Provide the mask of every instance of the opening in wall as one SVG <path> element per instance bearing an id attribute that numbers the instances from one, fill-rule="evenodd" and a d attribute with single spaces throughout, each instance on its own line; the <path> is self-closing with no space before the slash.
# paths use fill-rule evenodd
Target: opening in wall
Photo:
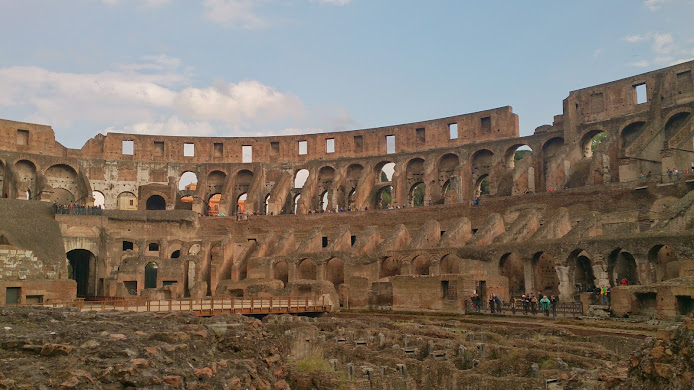
<path id="1" fill-rule="evenodd" d="M 184 157 L 194 157 L 195 155 L 195 145 L 192 143 L 184 143 Z"/>
<path id="2" fill-rule="evenodd" d="M 27 130 L 18 129 L 17 132 L 17 145 L 28 145 L 29 143 L 29 131 Z"/>
<path id="3" fill-rule="evenodd" d="M 245 146 L 242 146 L 242 163 L 252 163 L 252 146 L 247 145 L 243 145 Z"/>
<path id="4" fill-rule="evenodd" d="M 164 154 L 164 142 L 162 141 L 154 141 L 153 144 L 153 155 L 156 156 L 163 156 Z"/>
<path id="5" fill-rule="evenodd" d="M 426 137 L 425 128 L 417 128 L 416 131 L 416 135 L 417 143 L 422 144 L 424 144 L 426 141 Z"/>
<path id="6" fill-rule="evenodd" d="M 132 140 L 123 140 L 122 143 L 122 154 L 125 155 L 133 155 L 134 153 L 134 141 Z"/>
<path id="7" fill-rule="evenodd" d="M 273 154 L 274 155 L 278 155 L 280 151 L 280 143 L 276 141 L 272 141 L 271 143 L 270 141 L 271 151 Z"/>
<path id="8" fill-rule="evenodd" d="M 647 101 L 647 92 L 646 85 L 647 84 L 643 83 L 642 84 L 634 85 L 636 104 L 640 104 L 648 102 Z"/>
<path id="9" fill-rule="evenodd" d="M 363 136 L 359 135 L 358 136 L 354 136 L 354 151 L 357 152 L 362 152 L 363 150 Z"/>
<path id="10" fill-rule="evenodd" d="M 395 135 L 387 135 L 385 136 L 386 140 L 386 154 L 394 154 L 395 152 Z"/>
<path id="11" fill-rule="evenodd" d="M 449 139 L 457 139 L 458 137 L 458 125 L 457 123 L 453 123 L 448 125 L 449 129 Z"/>
<path id="12" fill-rule="evenodd" d="M 213 156 L 216 157 L 223 157 L 223 143 L 214 143 L 213 146 Z"/>
<path id="13" fill-rule="evenodd" d="M 307 141 L 299 141 L 298 143 L 299 155 L 306 155 L 307 153 Z"/>
<path id="14" fill-rule="evenodd" d="M 329 138 L 327 139 L 326 140 L 326 153 L 334 153 L 335 151 L 335 142 L 334 138 Z"/>
<path id="15" fill-rule="evenodd" d="M 327 236 L 323 236 L 322 239 L 322 248 L 326 248 L 328 245 L 328 238 Z"/>
<path id="16" fill-rule="evenodd" d="M 491 132 L 491 117 L 484 117 L 482 118 L 481 119 L 481 123 L 482 133 L 487 133 Z"/>

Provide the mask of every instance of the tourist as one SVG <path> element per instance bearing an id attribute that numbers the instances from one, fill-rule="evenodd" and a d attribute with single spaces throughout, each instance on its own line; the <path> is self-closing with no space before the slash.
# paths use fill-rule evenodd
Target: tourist
<path id="1" fill-rule="evenodd" d="M 550 300 L 551 304 L 551 308 L 553 317 L 557 318 L 557 307 L 559 299 L 559 298 L 560 297 L 552 295 Z"/>
<path id="2" fill-rule="evenodd" d="M 550 305 L 550 301 L 548 297 L 547 296 L 543 296 L 545 297 L 541 298 L 540 303 L 541 309 L 548 318 L 549 315 Z"/>
<path id="3" fill-rule="evenodd" d="M 491 314 L 494 314 L 495 312 L 495 303 L 493 294 L 489 296 L 489 305 Z"/>
<path id="4" fill-rule="evenodd" d="M 498 295 L 495 294 L 493 295 L 496 308 L 496 309 L 498 313 L 502 313 L 502 303 Z"/>
<path id="5" fill-rule="evenodd" d="M 512 314 L 516 315 L 515 314 L 516 310 L 515 304 L 516 302 L 516 298 L 512 296 L 510 299 L 510 303 Z"/>
<path id="6" fill-rule="evenodd" d="M 673 173 L 674 179 L 677 180 L 678 180 L 678 169 L 676 168 L 674 168 Z"/>
<path id="7" fill-rule="evenodd" d="M 530 297 L 530 305 L 532 314 L 535 315 L 537 314 L 538 302 L 537 298 L 531 294 Z"/>
<path id="8" fill-rule="evenodd" d="M 524 315 L 526 315 L 528 314 L 529 306 L 529 302 L 526 295 L 524 293 L 521 298 L 521 303 L 523 307 Z"/>

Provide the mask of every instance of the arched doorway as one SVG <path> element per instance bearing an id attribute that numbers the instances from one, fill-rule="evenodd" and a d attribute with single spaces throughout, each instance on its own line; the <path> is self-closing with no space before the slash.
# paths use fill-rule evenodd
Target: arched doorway
<path id="1" fill-rule="evenodd" d="M 673 248 L 667 245 L 657 245 L 649 250 L 648 256 L 649 262 L 653 268 L 654 274 L 652 279 L 656 282 L 661 282 L 679 276 L 677 270 L 667 266 L 668 264 L 677 260 L 677 256 L 674 251 Z"/>
<path id="2" fill-rule="evenodd" d="M 304 259 L 299 266 L 299 273 L 300 279 L 313 280 L 317 280 L 317 268 L 316 264 L 313 260 L 309 259 Z"/>
<path id="3" fill-rule="evenodd" d="M 68 272 L 68 278 L 76 281 L 77 285 L 77 297 L 84 298 L 94 294 L 93 283 L 89 283 L 91 282 L 90 272 L 91 273 L 96 264 L 94 255 L 91 251 L 83 249 L 75 249 L 67 252 L 67 256 L 69 265 Z"/>
<path id="4" fill-rule="evenodd" d="M 501 257 L 499 264 L 500 274 L 508 278 L 508 282 L 509 294 L 512 296 L 520 296 L 526 293 L 525 288 L 525 284 L 524 267 L 522 259 L 514 253 L 507 253 Z"/>
<path id="5" fill-rule="evenodd" d="M 93 206 L 102 209 L 106 208 L 105 207 L 105 197 L 102 192 L 97 191 L 93 191 L 92 194 L 93 199 L 94 197 L 94 201 Z"/>
<path id="6" fill-rule="evenodd" d="M 166 202 L 164 198 L 162 196 L 158 195 L 152 195 L 147 199 L 146 204 L 146 210 L 166 210 Z"/>
<path id="7" fill-rule="evenodd" d="M 158 266 L 155 262 L 151 262 L 146 265 L 145 270 L 145 280 L 144 289 L 152 289 L 157 288 L 157 276 Z"/>
<path id="8" fill-rule="evenodd" d="M 410 207 L 420 207 L 424 206 L 424 201 L 426 189 L 426 185 L 423 183 L 417 183 L 411 188 L 410 195 Z"/>
<path id="9" fill-rule="evenodd" d="M 396 259 L 392 257 L 388 257 L 382 262 L 380 270 L 379 277 L 382 278 L 400 275 L 400 262 L 396 260 Z"/>
<path id="10" fill-rule="evenodd" d="M 544 295 L 552 295 L 559 296 L 559 279 L 556 270 L 556 262 L 554 257 L 547 253 L 543 252 L 537 252 L 533 258 L 533 264 L 536 289 Z"/>
<path id="11" fill-rule="evenodd" d="M 341 259 L 337 258 L 333 258 L 328 261 L 326 269 L 326 279 L 331 282 L 336 287 L 344 283 L 344 265 Z"/>
<path id="12" fill-rule="evenodd" d="M 430 275 L 430 268 L 431 262 L 429 258 L 423 255 L 419 255 L 414 258 L 412 262 L 413 267 L 413 271 L 415 275 Z"/>
<path id="13" fill-rule="evenodd" d="M 621 249 L 615 249 L 610 255 L 608 259 L 608 272 L 610 276 L 610 281 L 613 286 L 619 286 L 625 278 L 628 285 L 632 285 L 639 284 L 638 272 L 635 257 L 630 253 Z"/>
<path id="14" fill-rule="evenodd" d="M 274 264 L 273 269 L 273 279 L 282 281 L 285 288 L 288 283 L 288 263 L 284 260 L 279 260 Z"/>

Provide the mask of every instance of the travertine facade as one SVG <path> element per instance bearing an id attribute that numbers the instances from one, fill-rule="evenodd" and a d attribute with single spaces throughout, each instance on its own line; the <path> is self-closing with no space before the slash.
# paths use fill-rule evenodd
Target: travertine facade
<path id="1" fill-rule="evenodd" d="M 507 297 L 530 291 L 560 295 L 563 301 L 576 299 L 581 291 L 627 278 L 632 286 L 615 288 L 615 310 L 620 313 L 653 311 L 668 316 L 691 312 L 694 286 L 687 277 L 694 276 L 692 229 L 694 222 L 694 175 L 690 171 L 694 163 L 694 61 L 652 72 L 571 92 L 552 125 L 538 127 L 532 136 L 518 137 L 518 117 L 507 107 L 423 122 L 366 130 L 281 137 L 215 138 L 150 136 L 108 133 L 91 138 L 81 150 L 68 149 L 56 142 L 51 127 L 0 120 L 0 185 L 3 208 L 15 213 L 3 215 L 0 249 L 30 251 L 41 264 L 58 264 L 55 272 L 42 275 L 46 286 L 74 279 L 72 294 L 87 297 L 141 295 L 168 297 L 218 295 L 253 296 L 297 294 L 330 294 L 344 306 L 458 311 L 473 291 Z M 42 236 L 37 234 L 34 242 L 15 237 L 21 220 L 10 215 L 40 213 L 40 207 L 25 208 L 26 198 L 61 204 L 92 205 L 95 197 L 105 197 L 104 215 L 55 215 L 63 248 L 36 255 Z M 40 278 L 29 276 L 21 280 L 0 279 L 0 299 L 7 294 L 5 287 L 21 287 Z M 195 190 L 179 190 L 179 180 L 185 172 L 195 173 L 198 183 Z M 232 217 L 242 199 L 248 220 Z M 209 210 L 208 201 L 219 195 L 218 210 Z M 306 183 L 300 184 L 300 170 L 308 170 Z M 473 206 L 472 199 L 482 192 L 481 205 Z M 311 213 L 318 210 L 346 210 L 342 212 Z M 180 200 L 192 195 L 191 204 Z"/>

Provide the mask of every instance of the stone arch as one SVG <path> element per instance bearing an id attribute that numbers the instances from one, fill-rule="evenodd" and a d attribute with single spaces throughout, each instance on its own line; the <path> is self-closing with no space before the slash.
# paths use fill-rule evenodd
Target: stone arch
<path id="1" fill-rule="evenodd" d="M 79 196 L 78 189 L 78 176 L 76 171 L 72 166 L 65 164 L 55 164 L 46 169 L 45 174 L 47 184 L 52 188 L 51 201 L 60 204 L 66 204 L 74 202 Z"/>
<path id="2" fill-rule="evenodd" d="M 593 290 L 596 286 L 596 279 L 594 274 L 591 256 L 584 250 L 579 248 L 572 251 L 567 260 L 569 270 L 570 280 L 572 281 L 574 290 L 576 293 L 580 293 Z"/>
<path id="3" fill-rule="evenodd" d="M 221 193 L 212 193 L 207 200 L 207 215 L 212 216 L 216 216 L 220 214 Z"/>
<path id="4" fill-rule="evenodd" d="M 29 160 L 20 160 L 15 163 L 14 168 L 16 179 L 16 197 L 19 199 L 30 199 L 28 200 L 38 199 L 36 188 L 37 174 L 37 169 L 35 164 Z M 30 195 L 27 197 L 27 192 Z"/>
<path id="5" fill-rule="evenodd" d="M 103 209 L 105 208 L 105 203 L 106 201 L 105 196 L 102 192 L 98 191 L 93 191 L 92 194 L 93 200 L 94 198 L 93 206 L 96 207 Z"/>
<path id="6" fill-rule="evenodd" d="M 264 198 L 263 207 L 263 213 L 264 215 L 268 215 L 269 214 L 269 210 L 271 195 L 269 192 Z"/>
<path id="7" fill-rule="evenodd" d="M 516 253 L 511 252 L 505 254 L 500 258 L 499 265 L 499 271 L 501 275 L 508 278 L 508 282 L 509 294 L 512 296 L 519 296 L 526 293 L 525 280 L 524 265 L 522 260 Z"/>
<path id="8" fill-rule="evenodd" d="M 282 259 L 275 262 L 272 266 L 272 271 L 273 279 L 282 281 L 285 288 L 288 283 L 288 264 L 286 260 Z"/>
<path id="9" fill-rule="evenodd" d="M 460 268 L 462 261 L 457 255 L 453 254 L 447 254 L 441 259 L 440 264 L 440 274 L 458 274 L 462 271 Z"/>
<path id="10" fill-rule="evenodd" d="M 477 178 L 474 184 L 474 189 L 473 193 L 477 196 L 484 195 L 489 195 L 490 191 L 489 174 L 483 174 Z"/>
<path id="11" fill-rule="evenodd" d="M 689 118 L 691 114 L 688 112 L 680 112 L 670 116 L 666 123 L 664 127 L 664 133 L 666 141 L 670 140 L 674 135 L 678 133 L 685 123 Z"/>
<path id="12" fill-rule="evenodd" d="M 298 208 L 300 197 L 301 199 L 301 194 L 297 194 L 294 196 L 293 203 L 293 212 L 294 214 L 298 214 Z"/>
<path id="13" fill-rule="evenodd" d="M 667 265 L 677 261 L 677 256 L 673 248 L 667 245 L 659 244 L 651 248 L 648 253 L 648 259 L 654 273 L 653 278 L 653 282 L 661 282 L 678 276 L 678 273 L 676 269 L 672 269 Z"/>
<path id="14" fill-rule="evenodd" d="M 415 183 L 411 188 L 408 195 L 408 205 L 411 207 L 419 207 L 424 206 L 426 189 L 426 184 L 422 182 L 418 183 Z"/>
<path id="15" fill-rule="evenodd" d="M 535 280 L 535 286 L 538 291 L 545 295 L 552 295 L 559 296 L 559 279 L 556 270 L 556 258 L 545 252 L 537 252 L 533 257 L 532 261 Z"/>
<path id="16" fill-rule="evenodd" d="M 523 143 L 519 143 L 511 146 L 505 151 L 504 156 L 504 166 L 508 169 L 514 169 L 516 161 L 519 161 L 527 155 L 531 155 L 532 157 L 533 152 L 532 148 L 527 144 Z"/>
<path id="17" fill-rule="evenodd" d="M 246 192 L 245 192 L 241 194 L 236 198 L 235 206 L 236 204 L 236 213 L 240 214 L 244 214 L 246 211 L 246 203 L 248 196 Z"/>
<path id="18" fill-rule="evenodd" d="M 158 282 L 157 278 L 158 268 L 158 264 L 155 262 L 150 262 L 145 266 L 144 275 L 144 289 L 152 289 L 157 288 Z"/>
<path id="19" fill-rule="evenodd" d="M 607 135 L 607 133 L 600 129 L 594 129 L 586 132 L 581 138 L 580 144 L 582 156 L 583 159 L 588 159 L 592 157 L 594 149 L 598 147 L 599 142 L 597 142 Z"/>
<path id="20" fill-rule="evenodd" d="M 564 145 L 564 137 L 553 137 L 545 142 L 542 147 L 542 151 L 545 158 L 552 158 L 557 156 L 561 151 Z"/>
<path id="21" fill-rule="evenodd" d="M 401 262 L 397 260 L 393 257 L 389 257 L 384 259 L 381 263 L 379 274 L 379 278 L 382 278 L 396 276 L 401 274 Z"/>
<path id="22" fill-rule="evenodd" d="M 620 285 L 621 281 L 626 278 L 628 284 L 632 285 L 635 284 L 639 284 L 638 271 L 636 261 L 633 255 L 629 252 L 620 248 L 617 248 L 611 252 L 608 258 L 608 272 L 611 285 L 616 286 Z"/>
<path id="23" fill-rule="evenodd" d="M 387 185 L 381 187 L 381 188 L 377 190 L 374 205 L 374 209 L 387 209 L 388 207 L 392 207 L 393 197 L 393 186 Z"/>
<path id="24" fill-rule="evenodd" d="M 438 195 L 436 200 L 432 199 L 432 203 L 439 204 L 447 203 L 446 197 L 450 186 L 450 181 L 452 176 L 457 176 L 460 165 L 460 160 L 457 154 L 451 153 L 447 153 L 441 157 L 437 165 L 437 171 Z M 451 199 L 447 202 L 450 203 L 455 199 Z"/>
<path id="25" fill-rule="evenodd" d="M 412 264 L 413 274 L 418 275 L 430 275 L 431 260 L 428 256 L 424 255 L 418 255 L 412 260 Z"/>
<path id="26" fill-rule="evenodd" d="M 251 170 L 243 169 L 235 173 L 234 180 L 233 198 L 236 202 L 243 193 L 248 193 L 251 187 L 254 178 L 254 174 Z"/>
<path id="27" fill-rule="evenodd" d="M 396 166 L 394 162 L 390 161 L 381 161 L 375 165 L 374 172 L 377 178 L 375 183 L 384 183 L 391 182 Z"/>
<path id="28" fill-rule="evenodd" d="M 296 171 L 294 177 L 294 188 L 297 189 L 303 188 L 304 185 L 308 178 L 310 174 L 309 170 L 304 168 Z"/>
<path id="29" fill-rule="evenodd" d="M 152 195 L 147 199 L 146 204 L 146 210 L 166 210 L 166 200 L 160 195 Z"/>
<path id="30" fill-rule="evenodd" d="M 644 131 L 646 122 L 642 121 L 636 121 L 638 122 L 633 122 L 624 127 L 620 133 L 620 139 L 621 145 L 620 149 L 622 158 L 626 156 L 626 150 Z"/>
<path id="31" fill-rule="evenodd" d="M 480 194 L 479 188 L 484 178 L 488 178 L 493 165 L 494 153 L 487 149 L 480 149 L 473 153 L 471 157 L 471 166 L 473 190 L 473 194 L 477 195 Z"/>
<path id="32" fill-rule="evenodd" d="M 191 171 L 183 171 L 179 177 L 178 182 L 178 191 L 195 191 L 197 188 L 198 178 L 197 174 Z"/>
<path id="33" fill-rule="evenodd" d="M 346 188 L 348 193 L 350 193 L 356 189 L 363 172 L 364 167 L 360 164 L 352 164 L 348 166 L 346 173 Z"/>
<path id="34" fill-rule="evenodd" d="M 96 256 L 90 250 L 84 249 L 72 249 L 66 253 L 68 261 L 68 278 L 76 281 L 77 287 L 77 297 L 84 298 L 94 295 L 94 280 L 93 276 L 96 272 Z"/>
<path id="35" fill-rule="evenodd" d="M 118 195 L 117 200 L 118 210 L 138 210 L 138 201 L 137 196 L 131 192 L 127 192 L 122 192 Z"/>
<path id="36" fill-rule="evenodd" d="M 424 182 L 425 166 L 424 168 L 425 160 L 419 157 L 416 157 L 409 160 L 406 164 L 406 171 L 405 169 L 407 189 L 408 188 L 412 189 L 416 184 Z"/>
<path id="37" fill-rule="evenodd" d="M 318 209 L 324 211 L 328 209 L 332 209 L 336 206 L 333 203 L 333 183 L 335 179 L 335 169 L 331 166 L 322 166 L 318 172 L 317 192 L 319 195 L 318 202 Z"/>
<path id="38" fill-rule="evenodd" d="M 308 280 L 317 280 L 317 267 L 316 263 L 313 259 L 307 258 L 301 261 L 299 265 L 299 279 Z"/>
<path id="39" fill-rule="evenodd" d="M 325 279 L 333 283 L 336 288 L 340 285 L 344 283 L 344 263 L 341 259 L 337 258 L 332 258 L 327 262 L 326 269 L 326 275 Z"/>
<path id="40" fill-rule="evenodd" d="M 209 172 L 207 176 L 207 189 L 206 194 L 216 194 L 220 193 L 220 194 L 224 191 L 224 187 L 226 182 L 226 177 L 227 177 L 226 173 L 220 170 L 214 170 Z"/>

